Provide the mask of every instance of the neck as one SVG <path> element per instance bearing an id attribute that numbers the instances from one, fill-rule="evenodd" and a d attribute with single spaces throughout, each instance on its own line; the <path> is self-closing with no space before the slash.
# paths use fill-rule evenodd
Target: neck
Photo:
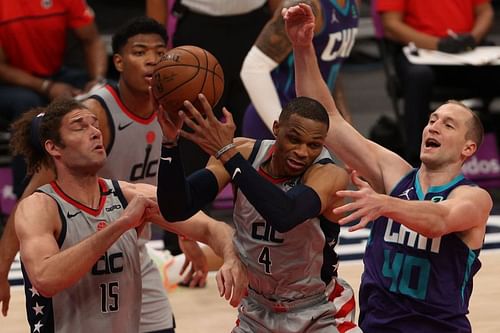
<path id="1" fill-rule="evenodd" d="M 461 173 L 461 167 L 455 167 L 451 165 L 448 165 L 445 167 L 434 169 L 429 168 L 422 163 L 419 173 L 419 180 L 423 190 L 425 194 L 428 188 L 435 186 L 440 186 L 448 183 L 456 177 Z"/>
<path id="2" fill-rule="evenodd" d="M 100 202 L 101 194 L 97 175 L 84 175 L 73 173 L 64 173 L 58 172 L 58 177 L 56 178 L 56 182 L 63 192 L 75 200 L 86 206 L 94 209 L 98 208 Z"/>
<path id="3" fill-rule="evenodd" d="M 130 112 L 139 117 L 143 118 L 147 118 L 151 116 L 154 111 L 150 99 L 149 94 L 137 91 L 132 89 L 120 79 L 118 86 L 119 95 L 122 102 L 127 108 Z"/>

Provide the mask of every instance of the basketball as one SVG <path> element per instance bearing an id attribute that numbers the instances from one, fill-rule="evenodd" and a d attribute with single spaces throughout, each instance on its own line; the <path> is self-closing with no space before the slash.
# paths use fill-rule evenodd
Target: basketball
<path id="1" fill-rule="evenodd" d="M 212 107 L 215 106 L 221 97 L 224 89 L 224 76 L 222 68 L 215 57 L 207 51 L 195 46 L 187 45 L 177 47 L 170 50 L 164 55 L 159 63 L 155 67 L 152 78 L 152 92 L 157 101 L 161 104 L 166 111 L 176 115 L 179 110 L 183 109 L 183 102 L 188 99 L 203 114 L 203 108 L 198 99 L 198 94 L 203 93 Z"/>

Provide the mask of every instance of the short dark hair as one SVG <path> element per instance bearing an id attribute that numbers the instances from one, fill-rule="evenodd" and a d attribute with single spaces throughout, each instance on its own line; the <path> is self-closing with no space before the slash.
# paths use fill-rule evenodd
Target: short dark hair
<path id="1" fill-rule="evenodd" d="M 22 116 L 11 125 L 12 137 L 10 143 L 10 147 L 14 155 L 20 155 L 24 157 L 26 161 L 28 169 L 28 174 L 32 174 L 40 170 L 41 166 L 53 167 L 53 161 L 44 148 L 44 144 L 47 140 L 51 140 L 58 145 L 65 147 L 60 134 L 60 130 L 63 117 L 70 112 L 77 109 L 87 109 L 82 103 L 73 99 L 57 99 L 51 103 L 46 107 L 40 107 L 32 109 L 22 114 Z"/>
<path id="2" fill-rule="evenodd" d="M 307 97 L 298 97 L 293 99 L 285 105 L 279 116 L 279 121 L 284 122 L 288 121 L 292 114 L 295 114 L 302 117 L 313 120 L 323 123 L 329 128 L 329 117 L 327 112 L 323 105 L 314 99 Z"/>
<path id="3" fill-rule="evenodd" d="M 120 53 L 130 38 L 139 34 L 156 34 L 160 36 L 166 44 L 168 40 L 167 33 L 165 26 L 153 19 L 145 16 L 140 16 L 130 20 L 125 24 L 119 28 L 113 36 L 112 41 L 112 46 L 113 54 Z"/>

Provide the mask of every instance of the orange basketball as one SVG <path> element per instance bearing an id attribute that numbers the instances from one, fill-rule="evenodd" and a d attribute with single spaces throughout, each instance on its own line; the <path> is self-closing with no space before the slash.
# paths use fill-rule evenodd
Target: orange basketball
<path id="1" fill-rule="evenodd" d="M 179 110 L 183 109 L 183 102 L 188 99 L 199 111 L 203 113 L 203 109 L 198 100 L 198 94 L 203 93 L 212 107 L 216 105 L 223 93 L 224 87 L 224 76 L 222 68 L 215 57 L 207 51 L 195 46 L 187 45 L 177 47 L 170 50 L 163 56 L 161 61 L 157 65 L 153 73 L 152 82 L 152 91 L 154 96 L 167 112 L 176 114 Z"/>

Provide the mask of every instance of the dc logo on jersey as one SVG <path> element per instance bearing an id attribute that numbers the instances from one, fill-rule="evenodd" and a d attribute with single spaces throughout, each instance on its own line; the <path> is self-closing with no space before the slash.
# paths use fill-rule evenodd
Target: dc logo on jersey
<path id="1" fill-rule="evenodd" d="M 46 9 L 47 9 L 53 6 L 53 1 L 51 0 L 42 0 L 41 2 L 41 6 Z"/>
<path id="2" fill-rule="evenodd" d="M 129 179 L 133 182 L 142 179 L 146 178 L 155 177 L 157 172 L 157 167 L 159 160 L 151 160 L 149 159 L 152 146 L 150 143 L 146 148 L 146 152 L 145 157 L 143 162 L 133 165 Z"/>

